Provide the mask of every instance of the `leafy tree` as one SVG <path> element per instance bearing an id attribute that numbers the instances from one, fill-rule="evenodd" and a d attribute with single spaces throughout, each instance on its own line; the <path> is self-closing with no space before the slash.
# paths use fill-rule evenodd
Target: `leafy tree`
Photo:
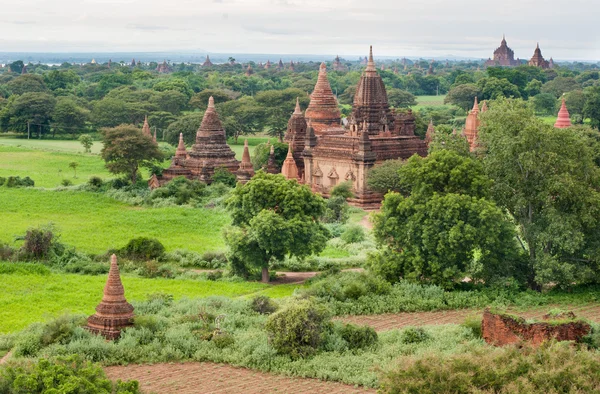
<path id="1" fill-rule="evenodd" d="M 481 99 L 486 100 L 495 99 L 503 97 L 511 97 L 520 98 L 521 96 L 518 87 L 510 82 L 506 79 L 500 79 L 493 77 L 489 77 L 487 78 L 483 78 L 478 81 L 477 84 L 481 92 Z"/>
<path id="2" fill-rule="evenodd" d="M 398 89 L 392 88 L 387 90 L 388 102 L 392 107 L 397 108 L 407 108 L 416 105 L 417 103 L 415 96 L 409 92 Z"/>
<path id="3" fill-rule="evenodd" d="M 575 90 L 569 92 L 565 94 L 565 98 L 566 104 L 570 114 L 573 115 L 577 114 L 582 115 L 586 101 L 586 96 L 584 92 L 580 90 Z"/>
<path id="4" fill-rule="evenodd" d="M 453 104 L 467 111 L 473 106 L 474 101 L 475 97 L 480 95 L 480 91 L 478 86 L 471 83 L 467 83 L 452 88 L 448 93 L 444 99 L 444 104 Z"/>
<path id="5" fill-rule="evenodd" d="M 90 153 L 91 152 L 91 148 L 93 145 L 93 140 L 91 136 L 87 134 L 82 134 L 79 138 L 78 140 L 84 148 L 84 149 L 86 153 Z"/>
<path id="6" fill-rule="evenodd" d="M 382 163 L 374 167 L 368 172 L 367 183 L 370 189 L 379 193 L 386 193 L 391 191 L 396 192 L 400 192 L 401 182 L 400 183 L 399 171 L 404 163 L 403 160 L 387 160 Z"/>
<path id="7" fill-rule="evenodd" d="M 69 132 L 73 135 L 76 135 L 84 127 L 89 115 L 89 111 L 87 109 L 80 107 L 71 98 L 61 97 L 57 101 L 53 115 L 53 122 L 54 130 L 58 129 L 64 132 Z"/>
<path id="8" fill-rule="evenodd" d="M 429 153 L 441 150 L 449 150 L 454 152 L 462 156 L 470 156 L 470 147 L 468 142 L 464 135 L 445 132 L 439 127 L 434 136 L 434 138 L 429 147 Z"/>
<path id="9" fill-rule="evenodd" d="M 72 70 L 51 70 L 43 75 L 43 79 L 46 85 L 50 90 L 54 91 L 61 90 L 59 89 L 65 90 L 70 88 L 78 84 L 82 79 Z"/>
<path id="10" fill-rule="evenodd" d="M 136 184 L 138 172 L 140 166 L 149 167 L 164 159 L 156 143 L 148 136 L 143 134 L 141 130 L 133 126 L 125 125 L 121 125 L 113 128 L 107 128 L 102 130 L 103 140 L 104 145 L 101 152 L 101 156 L 105 160 L 107 169 L 114 174 L 124 174 L 128 176 L 134 184 Z"/>
<path id="11" fill-rule="evenodd" d="M 402 190 L 406 190 L 405 195 L 393 192 L 386 195 L 380 215 L 375 216 L 374 234 L 379 244 L 384 245 L 385 249 L 371 260 L 372 268 L 393 283 L 401 278 L 409 280 L 435 284 L 449 288 L 453 287 L 457 281 L 468 275 L 472 278 L 480 278 L 490 282 L 495 277 L 510 276 L 511 263 L 509 259 L 514 248 L 514 231 L 501 210 L 487 198 L 491 181 L 484 173 L 482 165 L 473 159 L 448 150 L 439 150 L 424 158 L 414 155 L 399 169 Z"/>
<path id="12" fill-rule="evenodd" d="M 543 85 L 542 90 L 543 93 L 548 93 L 552 94 L 556 98 L 560 98 L 564 93 L 569 92 L 575 90 L 580 90 L 581 88 L 580 84 L 574 78 L 570 77 L 557 77 Z"/>
<path id="13" fill-rule="evenodd" d="M 557 109 L 557 103 L 556 99 L 552 94 L 546 93 L 541 93 L 531 98 L 531 102 L 536 113 L 543 115 L 554 115 Z"/>
<path id="14" fill-rule="evenodd" d="M 256 102 L 264 108 L 267 116 L 265 124 L 269 135 L 277 137 L 282 141 L 287 128 L 287 123 L 289 118 L 293 112 L 295 107 L 296 98 L 300 98 L 300 103 L 303 108 L 308 107 L 309 99 L 305 93 L 298 89 L 293 88 L 289 88 L 278 91 L 266 91 L 258 93 L 255 97 Z"/>
<path id="15" fill-rule="evenodd" d="M 228 137 L 233 137 L 236 143 L 240 135 L 249 135 L 264 131 L 267 120 L 267 114 L 264 107 L 260 105 L 251 97 L 243 97 L 236 100 L 231 100 L 218 105 L 217 108 L 221 117 L 222 121 Z"/>
<path id="16" fill-rule="evenodd" d="M 600 268 L 600 197 L 597 185 L 600 181 L 600 170 L 597 165 L 599 142 L 590 133 L 578 128 L 556 129 L 540 120 L 527 108 L 526 103 L 520 100 L 501 100 L 494 103 L 482 117 L 479 138 L 486 151 L 483 162 L 487 173 L 493 180 L 491 189 L 492 195 L 497 204 L 508 212 L 518 229 L 518 240 L 528 259 L 522 271 L 530 288 L 538 289 L 550 283 L 565 286 L 594 282 L 598 283 Z"/>
<path id="17" fill-rule="evenodd" d="M 174 115 L 180 114 L 182 110 L 187 106 L 188 100 L 187 96 L 180 92 L 175 90 L 169 90 L 158 93 L 153 100 L 156 105 L 160 111 L 168 112 Z"/>
<path id="18" fill-rule="evenodd" d="M 70 162 L 69 164 L 69 168 L 73 169 L 74 173 L 74 178 L 77 178 L 76 174 L 76 170 L 79 165 L 79 163 L 77 162 Z"/>
<path id="19" fill-rule="evenodd" d="M 14 73 L 21 74 L 23 69 L 25 66 L 24 62 L 20 60 L 19 60 L 9 64 L 10 71 Z"/>
<path id="20" fill-rule="evenodd" d="M 251 159 L 253 166 L 255 170 L 266 169 L 270 153 L 271 145 L 273 145 L 274 149 L 275 163 L 278 169 L 281 169 L 283 163 L 287 155 L 288 148 L 288 144 L 277 142 L 271 143 L 263 143 L 255 146 Z"/>
<path id="21" fill-rule="evenodd" d="M 596 128 L 600 129 L 600 87 L 594 87 L 586 91 L 586 102 L 583 109 L 583 113 L 585 117 L 590 118 L 592 126 Z"/>
<path id="22" fill-rule="evenodd" d="M 178 91 L 187 97 L 187 101 L 192 97 L 193 91 L 190 86 L 188 82 L 184 79 L 175 77 L 164 80 L 158 82 L 153 85 L 153 89 L 160 92 L 169 91 Z"/>
<path id="23" fill-rule="evenodd" d="M 27 133 L 27 123 L 30 122 L 32 131 L 37 131 L 39 137 L 41 138 L 42 133 L 49 130 L 49 124 L 53 114 L 56 103 L 56 99 L 52 96 L 46 93 L 38 92 L 32 92 L 16 96 L 13 100 L 9 100 L 9 104 L 4 114 L 8 119 L 9 126 L 12 130 L 20 132 Z"/>
<path id="24" fill-rule="evenodd" d="M 260 171 L 245 185 L 238 184 L 227 202 L 227 208 L 233 218 L 233 226 L 225 232 L 225 240 L 230 249 L 230 259 L 233 268 L 250 266 L 262 268 L 262 282 L 269 282 L 268 266 L 273 262 L 280 261 L 287 255 L 303 258 L 320 252 L 324 249 L 329 233 L 318 220 L 324 214 L 325 204 L 322 198 L 312 193 L 307 186 L 298 184 L 295 180 L 287 180 L 281 175 L 267 174 Z"/>
<path id="25" fill-rule="evenodd" d="M 98 127 L 114 127 L 123 124 L 132 123 L 131 121 L 130 112 L 126 103 L 119 99 L 109 98 L 105 98 L 92 104 L 91 121 Z"/>
<path id="26" fill-rule="evenodd" d="M 189 104 L 191 107 L 203 110 L 207 108 L 209 98 L 213 97 L 215 104 L 223 103 L 232 100 L 236 99 L 239 95 L 239 93 L 233 91 L 220 89 L 206 89 L 198 93 L 197 93 L 190 99 Z"/>
<path id="27" fill-rule="evenodd" d="M 25 74 L 19 76 L 11 81 L 7 84 L 7 88 L 14 94 L 19 95 L 30 92 L 45 92 L 48 90 L 46 86 L 42 77 L 38 75 L 32 74 Z"/>
<path id="28" fill-rule="evenodd" d="M 529 98 L 537 95 L 542 92 L 541 91 L 542 87 L 542 82 L 537 80 L 538 79 L 534 79 L 527 84 L 525 88 L 525 91 Z"/>
<path id="29" fill-rule="evenodd" d="M 191 113 L 183 116 L 176 121 L 170 124 L 167 129 L 165 140 L 172 145 L 177 146 L 179 139 L 179 134 L 183 133 L 184 142 L 187 146 L 194 144 L 196 139 L 196 133 L 200 126 L 203 117 L 203 113 Z"/>

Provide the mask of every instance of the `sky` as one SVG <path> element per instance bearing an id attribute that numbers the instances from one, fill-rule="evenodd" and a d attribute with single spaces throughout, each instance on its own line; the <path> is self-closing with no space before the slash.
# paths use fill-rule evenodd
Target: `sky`
<path id="1" fill-rule="evenodd" d="M 530 59 L 538 41 L 544 57 L 559 60 L 600 60 L 600 33 L 597 18 L 600 13 L 600 0 L 428 0 L 107 0 L 6 0 L 0 7 L 0 52 L 157 52 L 192 51 L 216 53 L 338 54 L 349 59 L 367 54 L 369 45 L 373 45 L 375 56 L 420 57 L 441 59 L 449 55 L 477 58 L 489 58 L 504 34 L 516 57 Z"/>

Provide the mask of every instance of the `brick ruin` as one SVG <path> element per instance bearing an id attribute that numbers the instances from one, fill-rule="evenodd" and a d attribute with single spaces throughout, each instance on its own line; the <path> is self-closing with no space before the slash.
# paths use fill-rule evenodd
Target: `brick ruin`
<path id="1" fill-rule="evenodd" d="M 559 321 L 553 322 L 549 320 L 554 318 L 548 315 L 544 317 L 547 321 L 531 323 L 527 323 L 524 319 L 504 314 L 494 313 L 487 309 L 483 313 L 482 330 L 482 335 L 484 340 L 489 344 L 500 346 L 525 342 L 535 346 L 540 345 L 542 342 L 554 339 L 560 341 L 574 341 L 578 342 L 591 331 L 591 326 L 583 320 L 575 320 L 575 315 L 571 313 L 560 316 L 554 317 L 565 321 L 563 322 Z"/>
<path id="2" fill-rule="evenodd" d="M 124 289 L 121 280 L 116 255 L 111 255 L 111 263 L 107 281 L 104 288 L 102 301 L 96 308 L 96 313 L 88 318 L 87 324 L 86 328 L 93 333 L 103 335 L 106 339 L 113 340 L 118 338 L 122 329 L 133 325 L 134 309 L 132 305 L 126 301 L 124 294 Z"/>

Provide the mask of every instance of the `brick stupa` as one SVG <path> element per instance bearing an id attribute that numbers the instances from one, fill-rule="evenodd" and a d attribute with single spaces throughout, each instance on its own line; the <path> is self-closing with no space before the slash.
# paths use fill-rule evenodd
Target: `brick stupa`
<path id="1" fill-rule="evenodd" d="M 209 67 L 213 66 L 213 64 L 210 60 L 209 56 L 207 54 L 205 62 L 201 65 L 204 67 Z"/>
<path id="2" fill-rule="evenodd" d="M 561 107 L 558 113 L 558 117 L 555 124 L 554 125 L 555 128 L 566 128 L 571 127 L 570 115 L 566 106 L 565 100 L 563 97 Z"/>
<path id="3" fill-rule="evenodd" d="M 247 183 L 255 174 L 251 161 L 250 157 L 248 143 L 247 138 L 244 142 L 244 148 L 241 162 L 238 171 L 236 172 L 236 176 L 239 182 L 243 184 Z"/>
<path id="4" fill-rule="evenodd" d="M 267 165 L 267 173 L 273 174 L 277 174 L 278 172 L 277 166 L 275 158 L 274 145 L 270 145 L 270 151 L 268 160 Z"/>
<path id="5" fill-rule="evenodd" d="M 292 145 L 292 152 L 298 171 L 299 176 L 302 176 L 304 169 L 304 161 L 302 153 L 304 148 L 307 125 L 305 117 L 302 112 L 299 102 L 299 99 L 297 98 L 295 110 L 288 122 L 287 131 L 285 135 L 284 141 Z"/>
<path id="6" fill-rule="evenodd" d="M 293 143 L 288 145 L 288 151 L 287 156 L 282 166 L 281 172 L 284 177 L 289 180 L 294 179 L 299 179 L 299 174 L 296 162 L 293 156 L 292 149 Z"/>
<path id="7" fill-rule="evenodd" d="M 468 142 L 470 147 L 470 151 L 474 151 L 477 145 L 478 130 L 480 124 L 479 115 L 480 111 L 479 109 L 477 97 L 475 97 L 473 107 L 471 111 L 470 110 L 466 119 L 465 127 L 463 133 L 466 138 Z"/>
<path id="8" fill-rule="evenodd" d="M 152 137 L 152 135 L 148 121 L 148 118 L 146 114 L 144 121 L 144 123 L 142 129 L 143 134 L 147 136 Z"/>
<path id="9" fill-rule="evenodd" d="M 427 129 L 424 141 L 428 148 L 433 140 L 435 135 L 435 131 L 434 127 L 433 122 L 431 119 Z"/>
<path id="10" fill-rule="evenodd" d="M 320 67 L 317 82 L 310 97 L 310 102 L 305 114 L 306 119 L 311 121 L 314 130 L 317 135 L 323 134 L 324 130 L 334 127 L 339 127 L 341 120 L 341 115 L 336 98 L 333 94 L 330 84 L 327 78 L 327 72 L 325 63 L 321 63 Z"/>
<path id="11" fill-rule="evenodd" d="M 116 255 L 111 255 L 111 263 L 107 281 L 104 289 L 102 301 L 96 308 L 96 313 L 89 317 L 86 328 L 93 333 L 101 335 L 110 340 L 117 339 L 120 335 L 122 329 L 133 325 L 134 310 L 133 306 L 126 301 L 124 294 L 124 289 L 121 280 Z"/>

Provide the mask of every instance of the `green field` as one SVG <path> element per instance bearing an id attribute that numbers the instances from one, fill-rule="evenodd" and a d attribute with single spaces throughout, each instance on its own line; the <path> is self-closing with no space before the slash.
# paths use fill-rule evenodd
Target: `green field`
<path id="1" fill-rule="evenodd" d="M 34 322 L 43 321 L 64 313 L 77 313 L 92 314 L 96 305 L 100 302 L 106 279 L 106 275 L 96 276 L 51 273 L 47 275 L 25 274 L 3 274 L 0 283 L 0 290 L 2 306 L 0 310 L 0 333 L 17 331 Z M 148 294 L 161 292 L 173 295 L 176 299 L 205 297 L 213 295 L 233 297 L 246 296 L 256 293 L 264 294 L 273 297 L 289 296 L 297 286 L 275 286 L 252 282 L 223 282 L 159 278 L 151 279 L 121 275 L 128 301 L 145 300 Z"/>
<path id="2" fill-rule="evenodd" d="M 445 95 L 441 95 L 433 96 L 416 96 L 417 104 L 418 105 L 410 107 L 414 110 L 418 110 L 427 107 L 451 107 L 444 104 Z"/>
<path id="3" fill-rule="evenodd" d="M 28 227 L 46 224 L 50 222 L 55 224 L 63 242 L 86 252 L 102 253 L 109 249 L 123 247 L 132 237 L 145 236 L 158 238 L 168 251 L 176 249 L 185 249 L 198 252 L 224 250 L 224 245 L 221 230 L 229 221 L 228 216 L 220 210 L 197 209 L 184 207 L 144 208 L 129 206 L 104 195 L 87 192 L 41 190 L 37 189 L 12 189 L 4 187 L 0 189 L 0 204 L 2 210 L 3 225 L 0 229 L 0 241 L 12 242 L 15 235 L 22 235 Z"/>

